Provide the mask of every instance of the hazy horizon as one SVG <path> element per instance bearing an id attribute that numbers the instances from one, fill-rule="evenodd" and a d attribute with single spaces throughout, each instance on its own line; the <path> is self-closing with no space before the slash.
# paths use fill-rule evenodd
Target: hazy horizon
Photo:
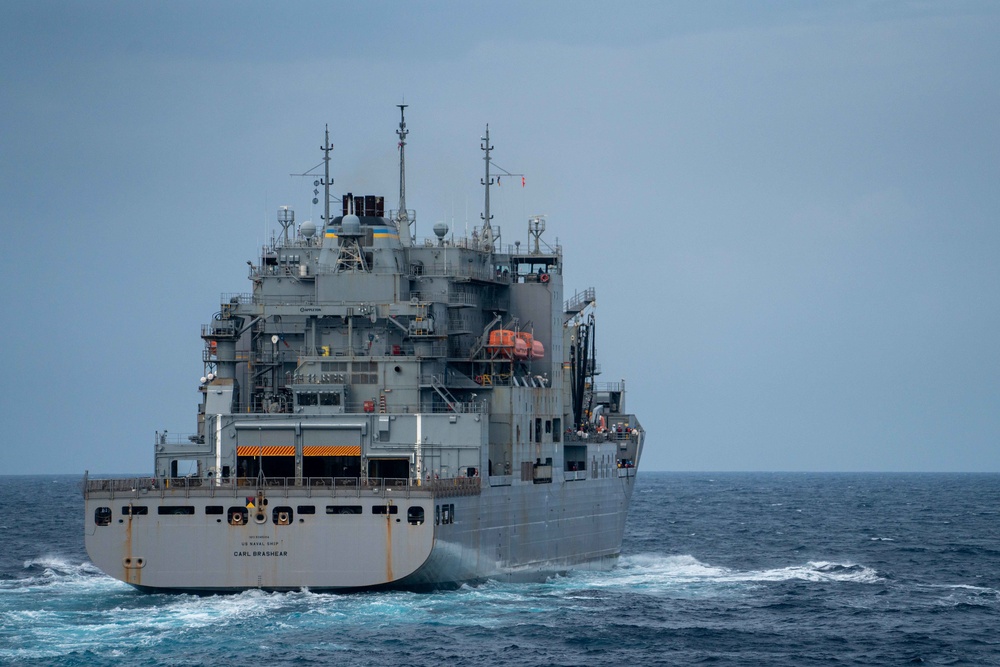
<path id="1" fill-rule="evenodd" d="M 563 245 L 565 293 L 596 287 L 599 380 L 627 379 L 629 405 L 648 432 L 642 469 L 675 472 L 998 472 L 1000 460 L 1000 4 L 988 2 L 626 2 L 390 3 L 41 2 L 0 4 L 0 72 L 5 83 L 0 118 L 9 286 L 0 297 L 8 340 L 1 353 L 13 381 L 0 397 L 0 474 L 103 474 L 110 470 L 152 471 L 154 431 L 194 432 L 202 366 L 200 328 L 219 308 L 220 293 L 250 292 L 246 264 L 275 230 L 278 206 L 292 205 L 298 221 L 319 220 L 311 179 L 295 177 L 320 163 L 324 126 L 331 127 L 333 191 L 382 194 L 393 209 L 398 200 L 397 103 L 407 108 L 407 205 L 416 211 L 420 236 L 443 220 L 459 235 L 478 223 L 482 207 L 480 139 L 488 122 L 496 165 L 524 176 L 492 190 L 493 210 L 505 242 L 526 241 L 528 216 L 547 215 L 546 240 Z"/>

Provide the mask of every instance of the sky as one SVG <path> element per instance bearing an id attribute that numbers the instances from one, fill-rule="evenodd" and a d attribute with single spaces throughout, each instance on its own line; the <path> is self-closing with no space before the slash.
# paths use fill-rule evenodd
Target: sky
<path id="1" fill-rule="evenodd" d="M 492 209 L 505 243 L 527 239 L 527 218 L 544 213 L 547 241 L 564 246 L 566 293 L 596 287 L 601 380 L 627 380 L 627 404 L 648 431 L 643 467 L 655 471 L 1000 472 L 1000 4 L 993 2 L 534 2 L 86 2 L 0 2 L 0 182 L 7 286 L 0 294 L 6 341 L 0 351 L 9 382 L 0 394 L 0 474 L 151 473 L 154 431 L 195 432 L 202 325 L 212 319 L 223 293 L 251 291 L 245 267 L 275 230 L 278 206 L 292 205 L 298 220 L 318 219 L 311 178 L 296 177 L 320 164 L 324 127 L 330 127 L 334 192 L 383 194 L 393 208 L 398 196 L 397 104 L 407 103 L 407 207 L 416 210 L 420 236 L 441 220 L 459 234 L 476 225 L 483 207 L 481 138 L 488 123 L 496 165 L 524 176 L 492 190 Z"/>

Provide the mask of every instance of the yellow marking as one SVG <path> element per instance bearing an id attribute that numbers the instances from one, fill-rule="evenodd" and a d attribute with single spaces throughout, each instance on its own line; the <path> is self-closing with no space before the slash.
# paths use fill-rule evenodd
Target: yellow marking
<path id="1" fill-rule="evenodd" d="M 239 446 L 237 449 L 237 456 L 295 456 L 295 446 L 270 446 L 266 447 L 252 446 Z"/>
<path id="2" fill-rule="evenodd" d="M 303 449 L 303 456 L 360 456 L 360 446 L 305 446 Z"/>

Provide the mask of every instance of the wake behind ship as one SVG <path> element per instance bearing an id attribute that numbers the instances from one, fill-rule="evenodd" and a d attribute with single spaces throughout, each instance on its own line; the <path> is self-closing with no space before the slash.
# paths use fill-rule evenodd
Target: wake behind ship
<path id="1" fill-rule="evenodd" d="M 563 295 L 563 249 L 544 242 L 545 220 L 540 215 L 528 221 L 528 241 L 505 245 L 489 211 L 491 164 L 488 126 L 482 145 L 485 163 L 483 224 L 467 238 L 455 239 L 443 223 L 435 224 L 432 239 L 416 239 L 416 214 L 405 205 L 405 123 L 400 106 L 400 208 L 386 212 L 382 196 L 345 194 L 337 216 L 331 214 L 329 134 L 324 144 L 324 225 L 295 224 L 292 209 L 278 210 L 282 231 L 250 266 L 251 293 L 222 294 L 220 309 L 202 329 L 204 373 L 194 435 L 155 434 L 153 476 L 136 479 L 85 479 L 85 543 L 91 559 L 103 572 L 143 590 L 211 591 L 441 587 L 487 579 L 529 579 L 571 568 L 609 568 L 618 557 L 645 434 L 635 415 L 626 411 L 625 382 L 596 382 L 594 289 Z"/>

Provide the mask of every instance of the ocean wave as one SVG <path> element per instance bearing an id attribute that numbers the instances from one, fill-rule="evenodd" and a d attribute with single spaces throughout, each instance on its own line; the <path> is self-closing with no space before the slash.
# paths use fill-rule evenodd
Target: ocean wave
<path id="1" fill-rule="evenodd" d="M 617 568 L 609 575 L 588 577 L 588 584 L 599 586 L 623 586 L 665 590 L 702 585 L 709 591 L 713 585 L 732 585 L 792 581 L 858 583 L 875 583 L 883 580 L 874 569 L 857 564 L 822 561 L 812 561 L 802 564 L 763 570 L 741 570 L 707 564 L 690 555 L 638 554 L 622 558 Z"/>
<path id="2" fill-rule="evenodd" d="M 939 603 L 947 605 L 965 603 L 979 605 L 992 605 L 1000 600 L 1000 590 L 988 587 L 965 584 L 925 584 L 917 587 L 936 592 L 941 591 L 945 593 L 943 597 L 938 599 Z"/>
<path id="3" fill-rule="evenodd" d="M 78 562 L 56 555 L 47 555 L 25 561 L 20 576 L 0 580 L 0 590 L 10 591 L 20 589 L 28 589 L 46 586 L 59 585 L 90 584 L 98 580 L 114 581 L 88 561 Z"/>
<path id="4" fill-rule="evenodd" d="M 90 575 L 102 575 L 101 571 L 89 561 L 73 562 L 63 557 L 55 555 L 47 555 L 25 561 L 23 566 L 24 570 L 31 572 L 40 572 L 47 576 L 54 577 L 70 577 Z"/>

